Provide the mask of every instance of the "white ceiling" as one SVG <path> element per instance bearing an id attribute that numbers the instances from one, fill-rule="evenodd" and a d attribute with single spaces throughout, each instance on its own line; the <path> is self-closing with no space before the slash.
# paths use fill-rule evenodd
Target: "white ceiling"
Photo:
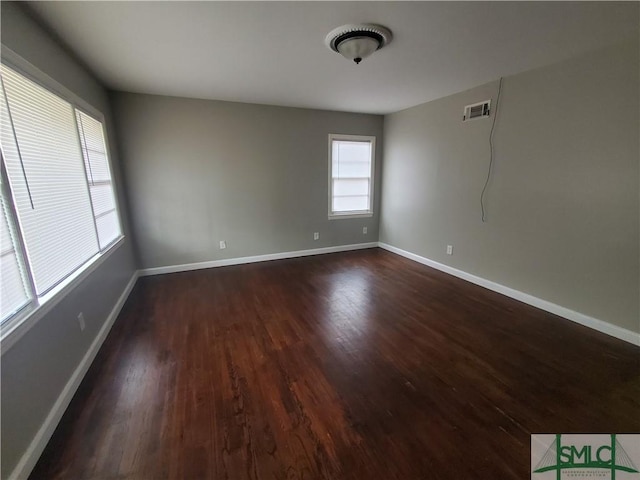
<path id="1" fill-rule="evenodd" d="M 638 35 L 638 2 L 361 2 L 29 2 L 37 17 L 59 35 L 109 88 L 123 91 L 369 113 L 389 113 L 464 90 L 505 76 L 551 63 Z M 376 22 L 392 29 L 394 41 L 357 66 L 325 47 L 324 38 L 330 30 L 345 23 Z"/>

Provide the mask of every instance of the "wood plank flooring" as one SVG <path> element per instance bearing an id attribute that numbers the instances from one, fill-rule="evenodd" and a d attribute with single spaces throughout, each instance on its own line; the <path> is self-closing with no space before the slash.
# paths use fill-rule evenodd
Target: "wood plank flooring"
<path id="1" fill-rule="evenodd" d="M 530 433 L 583 432 L 623 433 L 640 431 L 640 349 L 380 249 L 368 250 L 141 278 L 33 472 L 32 479 L 522 479 L 530 476 Z"/>

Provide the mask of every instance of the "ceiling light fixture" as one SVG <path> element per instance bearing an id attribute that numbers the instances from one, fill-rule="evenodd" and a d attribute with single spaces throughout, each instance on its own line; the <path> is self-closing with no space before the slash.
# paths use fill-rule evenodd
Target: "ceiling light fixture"
<path id="1" fill-rule="evenodd" d="M 386 28 L 379 25 L 371 24 L 348 24 L 337 28 L 331 31 L 325 38 L 325 44 L 332 50 L 339 53 L 349 60 L 353 60 L 357 64 L 377 50 L 390 43 L 392 36 L 391 32 Z"/>

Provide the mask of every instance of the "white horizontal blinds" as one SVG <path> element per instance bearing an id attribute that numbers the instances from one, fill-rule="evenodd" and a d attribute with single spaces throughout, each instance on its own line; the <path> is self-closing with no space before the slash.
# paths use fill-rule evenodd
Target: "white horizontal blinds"
<path id="1" fill-rule="evenodd" d="M 371 172 L 371 153 L 372 144 L 368 141 L 356 141 L 332 140 L 332 209 L 333 213 L 356 212 L 370 212 Z"/>
<path id="2" fill-rule="evenodd" d="M 7 113 L 8 128 L 3 119 L 2 142 L 7 171 L 21 228 L 25 247 L 37 294 L 42 295 L 100 251 L 98 244 L 73 108 L 69 103 L 3 65 L 1 71 L 4 90 L 1 100 Z"/>
<path id="3" fill-rule="evenodd" d="M 18 259 L 17 244 L 15 236 L 10 226 L 10 212 L 9 197 L 4 181 L 0 176 L 1 203 L 0 208 L 0 322 L 4 322 L 10 316 L 28 304 L 30 300 L 28 293 L 28 289 L 25 274 Z"/>
<path id="4" fill-rule="evenodd" d="M 121 236 L 120 222 L 118 216 L 104 137 L 102 123 L 76 109 L 76 114 L 85 165 L 85 169 L 91 195 L 100 246 L 102 250 Z"/>

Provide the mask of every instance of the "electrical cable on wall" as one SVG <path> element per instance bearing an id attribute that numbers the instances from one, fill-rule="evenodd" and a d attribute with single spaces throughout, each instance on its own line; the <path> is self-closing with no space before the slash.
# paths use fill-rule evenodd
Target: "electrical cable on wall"
<path id="1" fill-rule="evenodd" d="M 481 205 L 482 217 L 482 222 L 485 223 L 485 214 L 484 197 L 491 175 L 494 158 L 493 136 L 498 110 L 503 80 L 503 77 L 500 77 L 497 96 L 495 105 L 492 125 L 489 136 L 490 156 L 489 168 L 488 169 L 487 176 L 481 195 L 480 201 Z"/>

